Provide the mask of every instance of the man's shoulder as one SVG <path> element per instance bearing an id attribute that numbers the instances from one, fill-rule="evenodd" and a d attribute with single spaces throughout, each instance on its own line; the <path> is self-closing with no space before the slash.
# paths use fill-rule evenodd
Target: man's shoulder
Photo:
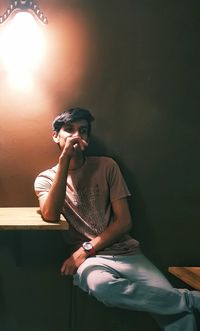
<path id="1" fill-rule="evenodd" d="M 57 169 L 57 165 L 53 167 L 43 171 L 38 174 L 37 178 L 42 177 L 51 178 L 55 176 Z"/>

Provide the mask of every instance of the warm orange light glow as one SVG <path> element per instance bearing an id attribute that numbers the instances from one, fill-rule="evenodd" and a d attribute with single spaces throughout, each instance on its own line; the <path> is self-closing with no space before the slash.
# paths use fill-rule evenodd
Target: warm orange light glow
<path id="1" fill-rule="evenodd" d="M 41 29 L 43 29 L 37 23 L 34 18 L 30 13 L 26 12 L 20 12 L 15 15 L 9 23 L 6 23 L 5 28 L 2 32 L 0 39 L 0 57 L 3 64 L 8 74 L 8 78 L 11 84 L 15 87 L 19 89 L 27 89 L 31 87 L 34 81 L 34 73 L 39 67 L 42 63 L 45 51 L 45 39 Z"/>

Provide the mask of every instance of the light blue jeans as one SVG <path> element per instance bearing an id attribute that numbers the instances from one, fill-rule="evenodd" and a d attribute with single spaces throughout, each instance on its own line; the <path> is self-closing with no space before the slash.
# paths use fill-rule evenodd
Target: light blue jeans
<path id="1" fill-rule="evenodd" d="M 186 289 L 175 289 L 158 269 L 142 254 L 138 254 L 131 256 L 113 256 L 99 255 L 89 258 L 78 268 L 77 272 L 74 276 L 74 284 L 78 286 L 83 290 L 94 296 L 96 299 L 108 306 L 117 307 L 131 310 L 147 312 L 152 315 L 163 330 L 168 331 L 197 331 L 196 321 L 193 312 L 194 308 L 200 310 L 200 293 L 196 291 L 190 291 Z"/>

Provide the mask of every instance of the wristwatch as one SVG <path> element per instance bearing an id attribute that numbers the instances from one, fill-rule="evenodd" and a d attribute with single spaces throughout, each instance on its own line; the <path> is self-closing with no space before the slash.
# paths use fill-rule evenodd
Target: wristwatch
<path id="1" fill-rule="evenodd" d="M 95 250 L 93 246 L 90 242 L 84 242 L 82 245 L 82 246 L 84 250 L 88 255 L 89 256 L 95 256 Z"/>

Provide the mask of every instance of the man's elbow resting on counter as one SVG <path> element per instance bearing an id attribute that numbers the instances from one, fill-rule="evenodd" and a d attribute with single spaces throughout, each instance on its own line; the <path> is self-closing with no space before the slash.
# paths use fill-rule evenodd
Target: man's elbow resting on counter
<path id="1" fill-rule="evenodd" d="M 50 214 L 47 210 L 47 212 L 41 210 L 41 214 L 44 221 L 51 223 L 58 223 L 60 220 L 60 214 Z"/>

